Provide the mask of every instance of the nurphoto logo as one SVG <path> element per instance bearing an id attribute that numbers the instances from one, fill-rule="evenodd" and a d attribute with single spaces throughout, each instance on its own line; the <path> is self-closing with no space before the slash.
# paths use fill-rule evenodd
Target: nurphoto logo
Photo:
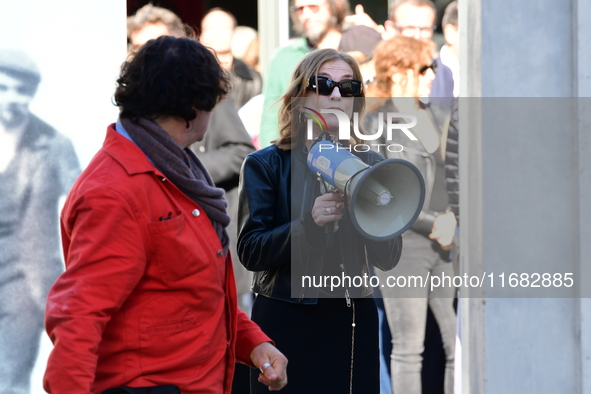
<path id="1" fill-rule="evenodd" d="M 371 134 L 364 134 L 359 131 L 359 113 L 353 112 L 353 131 L 356 137 L 363 141 L 374 141 L 379 139 L 384 134 L 384 114 L 386 117 L 386 141 L 392 139 L 393 132 L 402 131 L 410 140 L 417 141 L 417 138 L 410 129 L 417 125 L 417 117 L 414 115 L 395 112 L 389 112 L 385 114 L 382 112 L 378 113 L 378 130 Z M 302 107 L 305 111 L 301 113 L 310 116 L 307 120 L 307 139 L 314 140 L 313 129 L 314 121 L 319 127 L 321 132 L 328 131 L 328 125 L 323 114 L 331 114 L 337 117 L 338 121 L 338 140 L 350 140 L 351 136 L 351 120 L 345 112 L 335 109 L 321 109 L 318 111 L 308 107 Z M 350 146 L 345 147 L 336 145 L 336 150 L 341 149 L 354 150 L 358 152 L 367 151 L 371 150 L 371 147 L 377 147 L 378 153 L 382 147 L 391 152 L 399 152 L 403 151 L 403 146 L 399 144 L 377 144 L 355 144 L 352 149 Z M 319 147 L 322 149 L 334 149 L 335 145 L 330 144 Z"/>

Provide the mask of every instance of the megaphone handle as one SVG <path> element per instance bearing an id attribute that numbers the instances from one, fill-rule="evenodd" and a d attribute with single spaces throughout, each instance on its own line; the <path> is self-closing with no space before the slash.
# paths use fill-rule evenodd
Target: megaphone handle
<path id="1" fill-rule="evenodd" d="M 327 223 L 325 227 L 326 237 L 326 246 L 330 248 L 332 246 L 333 242 L 334 226 L 334 222 L 329 222 L 331 223 Z"/>
<path id="2" fill-rule="evenodd" d="M 326 246 L 330 248 L 332 246 L 333 242 L 333 236 L 335 228 L 335 224 L 334 222 L 330 222 L 325 225 L 326 239 Z M 328 193 L 332 187 L 323 180 L 319 174 L 318 179 L 318 180 L 320 184 L 320 191 L 323 195 L 324 194 Z"/>

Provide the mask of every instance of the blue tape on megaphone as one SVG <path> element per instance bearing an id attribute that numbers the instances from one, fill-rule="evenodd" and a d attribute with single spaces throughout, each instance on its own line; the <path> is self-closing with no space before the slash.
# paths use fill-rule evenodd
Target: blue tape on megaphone
<path id="1" fill-rule="evenodd" d="M 350 153 L 347 149 L 340 145 L 327 140 L 323 140 L 311 146 L 307 159 L 307 163 L 310 170 L 315 174 L 320 173 L 323 179 L 334 187 L 336 187 L 334 179 L 335 171 L 342 162 L 346 160 L 353 159 L 363 162 L 359 158 Z"/>

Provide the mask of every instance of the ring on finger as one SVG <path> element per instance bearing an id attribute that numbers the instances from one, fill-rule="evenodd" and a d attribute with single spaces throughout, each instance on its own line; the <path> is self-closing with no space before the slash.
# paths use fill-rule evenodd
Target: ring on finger
<path id="1" fill-rule="evenodd" d="M 267 362 L 268 363 L 264 363 L 260 368 L 261 372 L 264 372 L 267 368 L 271 366 L 271 364 Z"/>
<path id="2" fill-rule="evenodd" d="M 326 208 L 327 215 L 332 215 L 332 209 L 329 207 Z"/>

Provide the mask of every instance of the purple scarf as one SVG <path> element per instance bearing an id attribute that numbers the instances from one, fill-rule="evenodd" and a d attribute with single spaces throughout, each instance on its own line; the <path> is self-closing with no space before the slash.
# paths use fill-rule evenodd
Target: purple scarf
<path id="1" fill-rule="evenodd" d="M 183 149 L 174 142 L 168 133 L 156 123 L 145 118 L 141 118 L 136 122 L 123 117 L 120 122 L 136 144 L 165 176 L 186 195 L 203 209 L 209 218 L 219 238 L 226 253 L 229 245 L 229 238 L 225 228 L 230 223 L 230 218 L 226 212 L 227 202 L 224 198 L 224 190 L 215 186 L 209 174 L 197 157 L 189 148 Z"/>

